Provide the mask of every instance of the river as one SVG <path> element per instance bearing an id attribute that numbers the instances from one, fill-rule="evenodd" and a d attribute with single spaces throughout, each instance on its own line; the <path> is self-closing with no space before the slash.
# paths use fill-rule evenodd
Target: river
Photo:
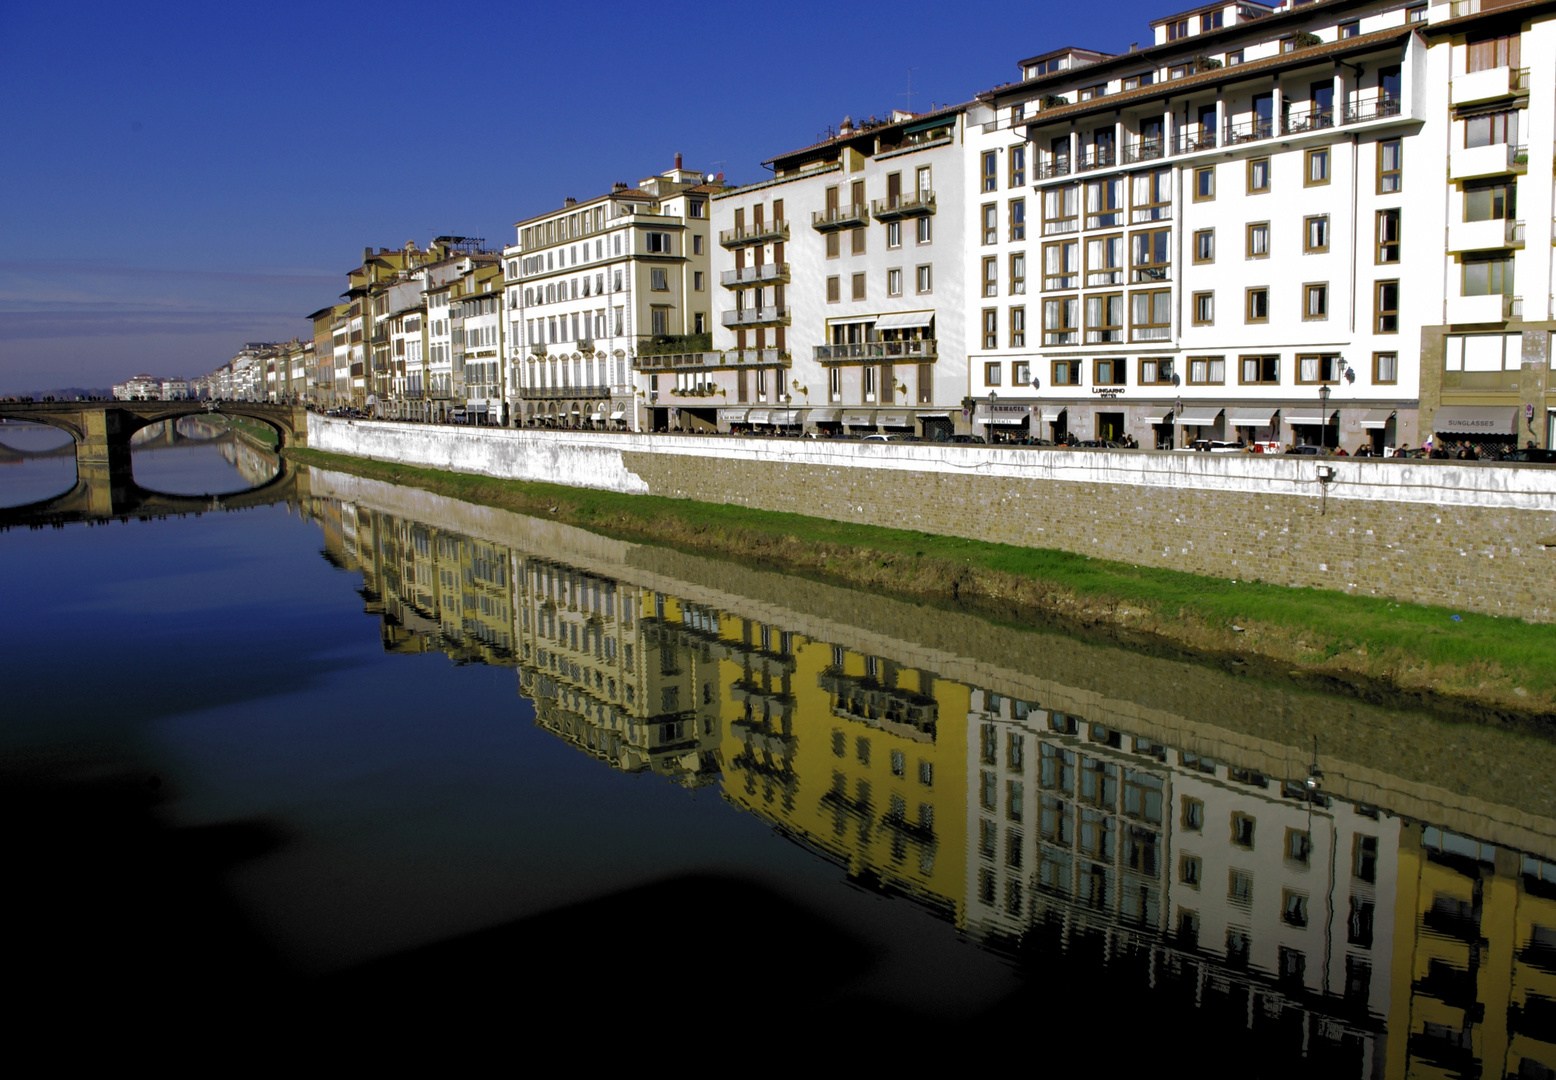
<path id="1" fill-rule="evenodd" d="M 933 1042 L 1109 1072 L 1170 1059 L 1204 1075 L 1544 1076 L 1556 1063 L 1556 747 L 1549 733 L 1390 711 L 1187 664 L 608 538 L 385 484 L 309 469 L 277 504 L 241 512 L 0 534 L 8 692 L 0 741 L 15 844 L 6 903 L 28 936 L 12 978 L 104 1008 L 149 996 L 195 1016 L 219 1000 L 265 1016 L 281 999 L 406 1024 L 449 1015 L 640 1046 L 647 1055 L 734 1039 L 766 1056 L 833 1044 L 903 1064 Z M 136 484 L 178 494 L 224 494 L 270 479 L 275 462 L 227 438 L 135 450 Z M 70 457 L 15 456 L 0 474 L 0 505 L 30 504 L 71 487 Z M 5 425 L 0 444 L 35 453 L 58 438 Z"/>

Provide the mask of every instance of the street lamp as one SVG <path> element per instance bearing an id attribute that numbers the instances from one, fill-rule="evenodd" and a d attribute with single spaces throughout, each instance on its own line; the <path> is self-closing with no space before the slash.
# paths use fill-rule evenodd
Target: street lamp
<path id="1" fill-rule="evenodd" d="M 994 443 L 993 435 L 994 427 L 994 411 L 998 396 L 997 392 L 991 389 L 988 396 L 988 414 L 986 418 L 986 425 L 985 442 L 991 445 Z"/>
<path id="2" fill-rule="evenodd" d="M 1319 418 L 1320 422 L 1320 448 L 1327 448 L 1328 404 L 1331 391 L 1327 384 L 1322 384 L 1319 390 L 1321 406 Z"/>

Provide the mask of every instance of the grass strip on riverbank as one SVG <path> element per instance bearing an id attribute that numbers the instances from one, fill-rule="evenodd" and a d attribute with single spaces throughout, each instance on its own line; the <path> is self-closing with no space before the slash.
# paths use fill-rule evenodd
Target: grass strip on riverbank
<path id="1" fill-rule="evenodd" d="M 243 417 L 224 414 L 219 414 L 226 422 L 229 428 L 244 435 L 268 448 L 273 450 L 277 448 L 279 438 L 274 428 L 264 423 Z"/>
<path id="2" fill-rule="evenodd" d="M 1100 631 L 1130 642 L 1156 641 L 1187 655 L 1248 664 L 1251 669 L 1356 688 L 1369 696 L 1398 694 L 1455 707 L 1471 704 L 1516 715 L 1556 718 L 1556 627 L 1346 593 L 1213 578 L 1050 551 L 731 506 L 500 479 L 291 448 L 285 454 L 302 463 L 420 488 L 455 498 L 573 524 L 617 537 L 661 544 L 902 595 L 957 603 L 1000 619 Z"/>

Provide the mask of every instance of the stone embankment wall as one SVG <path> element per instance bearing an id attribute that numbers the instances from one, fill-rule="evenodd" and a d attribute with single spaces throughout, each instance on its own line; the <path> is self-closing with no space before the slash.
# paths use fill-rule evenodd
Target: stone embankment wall
<path id="1" fill-rule="evenodd" d="M 311 415 L 308 446 L 324 451 L 502 477 L 723 503 L 1044 548 L 1219 577 L 1358 592 L 1546 622 L 1556 620 L 1556 468 L 1473 463 L 1007 448 L 960 445 L 499 430 L 337 420 Z M 1334 470 L 1331 481 L 1320 481 L 1320 468 Z"/>

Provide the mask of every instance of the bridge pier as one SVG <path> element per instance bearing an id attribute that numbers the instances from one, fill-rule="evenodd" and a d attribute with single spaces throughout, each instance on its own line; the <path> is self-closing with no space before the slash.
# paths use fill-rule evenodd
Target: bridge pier
<path id="1" fill-rule="evenodd" d="M 130 436 L 133 432 L 123 413 L 115 409 L 90 409 L 78 413 L 81 433 L 76 445 L 77 488 L 90 513 L 111 516 L 117 507 L 128 501 L 127 497 L 135 488 L 131 455 Z"/>

